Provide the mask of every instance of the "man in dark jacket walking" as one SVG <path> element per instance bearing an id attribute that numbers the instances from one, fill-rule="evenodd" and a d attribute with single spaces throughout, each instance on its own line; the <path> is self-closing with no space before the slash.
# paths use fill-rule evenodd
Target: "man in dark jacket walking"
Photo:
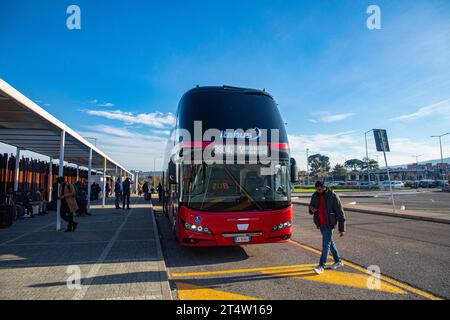
<path id="1" fill-rule="evenodd" d="M 314 270 L 317 274 L 323 273 L 328 257 L 330 249 L 335 262 L 331 267 L 331 269 L 336 270 L 344 265 L 341 259 L 333 238 L 333 231 L 337 223 L 341 238 L 345 232 L 345 216 L 339 196 L 330 189 L 325 186 L 321 181 L 317 181 L 315 185 L 316 191 L 312 196 L 309 208 L 309 212 L 313 215 L 313 219 L 315 224 L 322 234 L 322 252 L 319 264 Z"/>

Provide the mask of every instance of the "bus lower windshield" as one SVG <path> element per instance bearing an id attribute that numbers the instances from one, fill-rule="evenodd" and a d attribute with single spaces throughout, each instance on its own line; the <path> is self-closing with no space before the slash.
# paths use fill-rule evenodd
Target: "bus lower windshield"
<path id="1" fill-rule="evenodd" d="M 227 211 L 225 212 L 238 211 L 272 210 L 284 208 L 290 205 L 290 195 L 288 167 L 288 162 L 281 162 L 275 166 L 274 174 L 270 175 L 261 175 L 263 165 L 259 164 L 198 164 L 182 165 L 181 202 L 194 209 L 206 211 Z"/>

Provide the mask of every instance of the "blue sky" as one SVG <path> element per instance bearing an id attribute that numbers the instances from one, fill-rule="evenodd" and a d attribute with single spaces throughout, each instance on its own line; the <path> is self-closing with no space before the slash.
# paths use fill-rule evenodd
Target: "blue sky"
<path id="1" fill-rule="evenodd" d="M 393 164 L 416 161 L 414 155 L 421 154 L 420 160 L 439 158 L 438 144 L 429 135 L 450 132 L 450 1 L 445 1 L 206 1 L 200 0 L 170 1 L 66 1 L 0 0 L 0 77 L 83 135 L 98 138 L 98 146 L 129 168 L 152 169 L 155 157 L 157 168 L 163 163 L 160 158 L 166 134 L 181 95 L 195 85 L 220 85 L 225 84 L 265 89 L 272 93 L 288 126 L 292 152 L 304 168 L 305 148 L 330 155 L 333 164 L 364 155 L 364 132 L 373 128 L 387 128 L 392 150 L 387 159 Z M 371 3 L 381 7 L 382 30 L 369 30 L 366 26 L 367 8 Z M 81 8 L 81 30 L 67 30 L 66 25 L 66 9 L 73 3 Z M 449 136 L 444 139 L 444 156 L 450 156 L 450 140 Z M 369 144 L 372 158 L 376 158 L 372 136 Z"/>

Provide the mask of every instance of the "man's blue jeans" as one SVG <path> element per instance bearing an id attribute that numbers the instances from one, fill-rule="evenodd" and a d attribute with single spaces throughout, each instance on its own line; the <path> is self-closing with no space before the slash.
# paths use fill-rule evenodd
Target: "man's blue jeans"
<path id="1" fill-rule="evenodd" d="M 338 251 L 333 238 L 333 229 L 330 227 L 326 225 L 321 225 L 320 230 L 322 234 L 322 241 L 323 239 L 322 248 L 322 252 L 319 265 L 324 268 L 326 263 L 327 262 L 330 249 L 332 253 L 334 260 L 336 263 L 341 261 Z"/>

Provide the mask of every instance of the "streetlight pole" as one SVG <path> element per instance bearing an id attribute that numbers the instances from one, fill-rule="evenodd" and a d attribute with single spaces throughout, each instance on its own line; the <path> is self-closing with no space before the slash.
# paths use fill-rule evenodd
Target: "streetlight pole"
<path id="1" fill-rule="evenodd" d="M 373 131 L 373 129 L 370 130 L 364 133 L 365 137 L 365 141 L 366 155 L 366 163 L 367 169 L 368 183 L 369 189 L 370 187 L 370 179 L 369 162 L 368 148 L 367 135 L 368 133 Z"/>
<path id="2" fill-rule="evenodd" d="M 447 132 L 447 133 L 439 135 L 433 136 L 430 137 L 433 138 L 439 138 L 440 147 L 441 165 L 441 169 L 440 167 L 441 172 L 442 180 L 444 180 L 443 165 L 443 160 L 442 143 L 442 137 L 450 134 L 450 132 Z"/>
<path id="3" fill-rule="evenodd" d="M 307 181 L 308 186 L 310 181 L 309 172 L 309 150 L 307 147 L 306 152 L 306 167 Z"/>

